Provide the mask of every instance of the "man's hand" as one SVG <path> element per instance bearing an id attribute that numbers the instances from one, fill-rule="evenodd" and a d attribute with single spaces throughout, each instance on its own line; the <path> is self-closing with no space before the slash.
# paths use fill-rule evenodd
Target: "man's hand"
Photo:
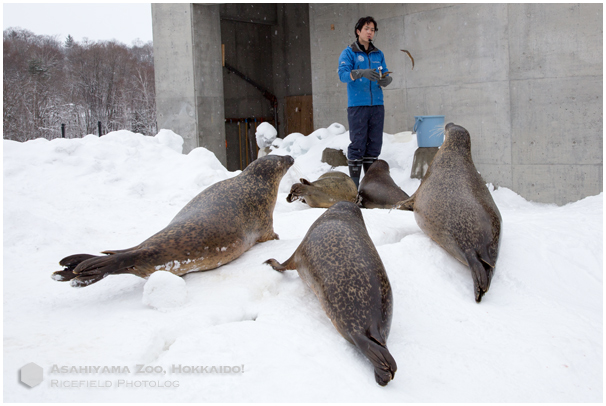
<path id="1" fill-rule="evenodd" d="M 351 76 L 353 80 L 356 80 L 362 77 L 366 78 L 372 81 L 379 81 L 380 77 L 380 75 L 376 70 L 372 69 L 360 69 L 356 70 L 352 70 L 351 72 Z"/>
<path id="2" fill-rule="evenodd" d="M 383 78 L 378 80 L 378 84 L 383 87 L 385 87 L 389 85 L 392 81 L 392 77 L 388 76 L 387 76 Z"/>

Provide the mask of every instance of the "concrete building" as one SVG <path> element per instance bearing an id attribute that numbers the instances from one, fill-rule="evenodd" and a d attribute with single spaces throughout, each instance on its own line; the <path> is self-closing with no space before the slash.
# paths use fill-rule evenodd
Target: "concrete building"
<path id="1" fill-rule="evenodd" d="M 309 8 L 307 4 L 226 4 L 216 5 L 171 3 L 167 4 L 152 3 L 152 11 L 156 80 L 157 118 L 159 128 L 168 128 L 183 136 L 185 141 L 184 152 L 202 146 L 214 152 L 218 159 L 230 170 L 241 169 L 256 156 L 255 126 L 262 121 L 271 121 L 278 129 L 281 136 L 293 132 L 312 132 L 311 107 L 312 90 L 309 27 Z"/>
<path id="2" fill-rule="evenodd" d="M 471 134 L 474 163 L 487 182 L 510 188 L 529 200 L 565 204 L 603 191 L 603 4 L 309 4 L 152 4 L 159 128 L 170 128 L 186 138 L 186 152 L 200 145 L 212 150 L 229 169 L 237 169 L 243 161 L 237 156 L 241 145 L 233 123 L 225 123 L 225 118 L 260 118 L 271 121 L 274 109 L 259 87 L 278 98 L 279 137 L 295 131 L 306 134 L 300 114 L 313 119 L 313 130 L 338 122 L 347 126 L 346 87 L 336 75 L 338 54 L 355 39 L 353 29 L 358 17 L 372 15 L 379 23 L 375 43 L 384 53 L 395 80 L 384 92 L 386 109 L 385 133 L 412 130 L 415 115 L 445 115 L 446 120 L 466 127 Z M 222 66 L 221 44 L 225 44 L 225 61 L 260 86 L 256 87 Z M 416 60 L 412 71 L 409 58 L 399 50 L 408 49 Z"/>

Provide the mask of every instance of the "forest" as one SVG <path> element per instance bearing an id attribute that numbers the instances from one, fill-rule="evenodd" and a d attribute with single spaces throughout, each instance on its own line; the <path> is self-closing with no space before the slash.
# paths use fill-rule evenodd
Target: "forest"
<path id="1" fill-rule="evenodd" d="M 158 132 L 156 123 L 153 48 L 152 42 L 134 42 L 131 47 L 115 41 L 87 41 L 77 42 L 69 35 L 63 40 L 50 36 L 34 34 L 30 31 L 18 28 L 10 28 L 3 31 L 3 138 L 22 142 L 40 137 L 50 139 L 62 137 L 62 124 L 66 138 L 75 138 L 90 134 L 98 134 L 98 125 L 100 121 L 102 134 L 119 129 L 125 129 L 146 135 L 154 135 Z"/>

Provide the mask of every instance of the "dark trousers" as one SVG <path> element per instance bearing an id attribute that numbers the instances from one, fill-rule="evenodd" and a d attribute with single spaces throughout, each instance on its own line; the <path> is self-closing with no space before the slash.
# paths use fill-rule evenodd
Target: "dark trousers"
<path id="1" fill-rule="evenodd" d="M 382 148 L 384 120 L 385 113 L 383 104 L 375 106 L 366 106 L 348 107 L 348 117 L 350 137 L 351 142 L 348 148 L 348 160 L 354 160 L 362 159 L 365 157 L 379 157 Z"/>

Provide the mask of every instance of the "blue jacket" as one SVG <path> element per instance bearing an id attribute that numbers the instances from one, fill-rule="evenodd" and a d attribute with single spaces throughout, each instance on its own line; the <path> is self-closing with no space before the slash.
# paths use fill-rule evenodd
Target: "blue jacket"
<path id="1" fill-rule="evenodd" d="M 377 82 L 364 78 L 360 78 L 355 81 L 351 79 L 350 72 L 357 69 L 367 69 L 371 68 L 376 70 L 381 65 L 383 73 L 388 71 L 383 52 L 370 43 L 370 52 L 367 54 L 359 48 L 357 41 L 342 51 L 339 60 L 339 66 L 338 71 L 339 77 L 342 82 L 347 83 L 348 103 L 348 107 L 383 105 L 383 93 L 381 88 Z"/>

